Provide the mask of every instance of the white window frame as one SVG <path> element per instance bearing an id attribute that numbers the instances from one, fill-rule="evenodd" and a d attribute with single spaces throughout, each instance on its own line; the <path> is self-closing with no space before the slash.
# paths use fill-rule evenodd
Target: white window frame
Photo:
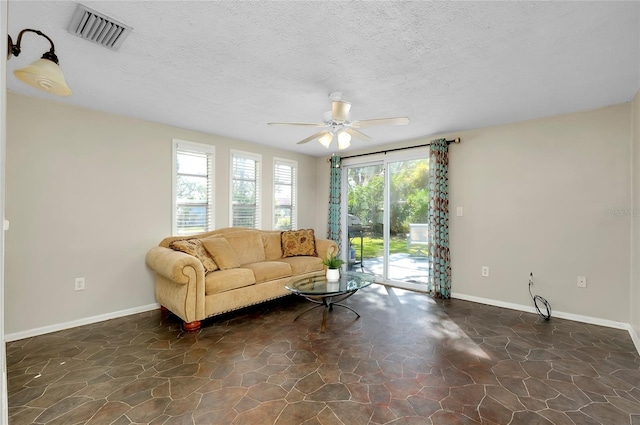
<path id="1" fill-rule="evenodd" d="M 229 197 L 229 222 L 231 227 L 235 226 L 233 222 L 233 194 L 234 172 L 234 165 L 233 167 L 234 158 L 240 158 L 252 160 L 256 162 L 255 188 L 256 192 L 255 219 L 254 228 L 261 229 L 262 221 L 262 155 L 254 153 L 237 150 L 230 150 Z"/>
<path id="2" fill-rule="evenodd" d="M 276 170 L 278 165 L 290 167 L 292 175 L 291 192 L 291 203 L 290 207 L 291 211 L 291 226 L 290 230 L 297 230 L 297 208 L 298 166 L 297 161 L 274 157 L 273 160 L 273 206 L 272 229 L 277 230 L 287 230 L 285 229 L 278 229 L 276 226 L 276 216 L 275 211 L 277 207 L 276 202 L 276 187 L 277 183 Z"/>
<path id="3" fill-rule="evenodd" d="M 178 205 L 177 198 L 177 178 L 178 172 L 177 165 L 177 156 L 179 151 L 186 151 L 200 154 L 204 154 L 208 156 L 208 198 L 207 203 L 209 214 L 205 231 L 210 231 L 215 229 L 215 215 L 214 202 L 215 194 L 214 190 L 215 186 L 215 146 L 211 145 L 181 140 L 179 139 L 172 139 L 172 235 L 178 235 L 177 214 L 177 209 Z"/>

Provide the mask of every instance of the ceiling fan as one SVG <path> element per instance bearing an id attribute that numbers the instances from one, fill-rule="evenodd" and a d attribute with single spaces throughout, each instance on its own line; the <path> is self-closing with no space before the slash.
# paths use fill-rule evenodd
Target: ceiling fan
<path id="1" fill-rule="evenodd" d="M 351 121 L 350 116 L 351 103 L 342 100 L 342 93 L 335 92 L 328 95 L 332 102 L 332 110 L 323 113 L 323 123 L 285 122 L 271 122 L 267 125 L 281 125 L 304 126 L 322 128 L 324 129 L 298 142 L 297 144 L 304 144 L 316 139 L 325 147 L 329 148 L 334 138 L 337 137 L 339 150 L 345 149 L 349 147 L 351 142 L 352 136 L 364 140 L 371 140 L 371 137 L 359 131 L 360 128 L 378 125 L 405 125 L 409 123 L 409 117 L 393 117 Z"/>

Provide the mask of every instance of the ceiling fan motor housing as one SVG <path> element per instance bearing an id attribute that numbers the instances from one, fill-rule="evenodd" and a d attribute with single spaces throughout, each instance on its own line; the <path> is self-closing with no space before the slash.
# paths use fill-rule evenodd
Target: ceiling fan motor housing
<path id="1" fill-rule="evenodd" d="M 332 110 L 331 112 L 332 120 L 338 122 L 342 122 L 346 121 L 349 117 L 349 112 L 351 107 L 350 103 L 341 100 L 337 100 L 332 102 Z"/>

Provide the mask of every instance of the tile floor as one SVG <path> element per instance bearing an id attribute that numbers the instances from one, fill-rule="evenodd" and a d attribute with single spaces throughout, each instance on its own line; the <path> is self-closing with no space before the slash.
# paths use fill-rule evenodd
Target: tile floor
<path id="1" fill-rule="evenodd" d="M 327 333 L 319 333 L 322 313 L 319 309 L 293 322 L 295 316 L 309 307 L 309 302 L 292 296 L 204 322 L 203 328 L 195 333 L 181 333 L 177 320 L 153 311 L 9 343 L 8 362 L 10 424 L 263 424 L 348 425 L 375 424 L 519 424 L 640 425 L 640 359 L 627 332 L 553 318 L 545 323 L 535 315 L 457 300 L 436 301 L 422 294 L 375 285 L 361 291 L 346 302 L 363 316 L 359 320 L 347 309 L 335 309 L 329 318 Z"/>

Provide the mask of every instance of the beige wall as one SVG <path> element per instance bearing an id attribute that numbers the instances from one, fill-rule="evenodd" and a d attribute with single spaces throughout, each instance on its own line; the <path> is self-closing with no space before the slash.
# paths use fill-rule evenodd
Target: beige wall
<path id="1" fill-rule="evenodd" d="M 632 197 L 633 201 L 632 248 L 631 268 L 630 321 L 633 331 L 637 347 L 640 351 L 640 89 L 636 94 L 632 104 Z"/>
<path id="2" fill-rule="evenodd" d="M 630 104 L 624 104 L 591 111 L 460 133 L 463 143 L 452 148 L 450 157 L 451 207 L 464 206 L 465 216 L 451 219 L 451 250 L 453 270 L 453 292 L 515 304 L 531 305 L 526 283 L 530 271 L 534 273 L 534 291 L 548 300 L 555 311 L 629 323 L 629 304 L 620 300 L 629 295 L 630 197 Z M 576 281 L 578 275 L 587 277 L 587 289 L 577 288 Z M 483 265 L 490 266 L 490 278 L 482 278 L 479 273 Z"/>
<path id="3" fill-rule="evenodd" d="M 451 216 L 452 292 L 456 295 L 491 300 L 498 303 L 531 306 L 527 283 L 529 273 L 533 271 L 535 280 L 534 291 L 548 300 L 555 311 L 618 322 L 629 323 L 630 309 L 626 298 L 630 293 L 630 238 L 631 222 L 630 139 L 631 104 L 622 104 L 596 110 L 428 138 L 372 149 L 373 151 L 426 143 L 438 137 L 462 137 L 462 144 L 450 146 L 450 211 L 461 205 L 464 209 L 464 217 Z M 325 209 L 327 186 L 318 186 L 318 205 Z M 578 275 L 587 277 L 587 289 L 577 288 L 576 281 Z M 481 266 L 490 266 L 490 278 L 481 277 Z"/>
<path id="4" fill-rule="evenodd" d="M 269 228 L 271 221 L 273 156 L 299 161 L 299 228 L 312 227 L 316 224 L 316 158 L 173 127 L 89 110 L 9 93 L 7 115 L 6 215 L 12 227 L 6 232 L 5 275 L 5 297 L 6 333 L 10 334 L 154 304 L 153 277 L 143 261 L 147 250 L 171 233 L 171 194 L 172 138 L 216 145 L 216 227 L 228 227 L 229 149 L 237 149 L 261 154 L 263 161 L 263 228 Z M 74 291 L 74 277 L 86 277 L 86 291 Z"/>

